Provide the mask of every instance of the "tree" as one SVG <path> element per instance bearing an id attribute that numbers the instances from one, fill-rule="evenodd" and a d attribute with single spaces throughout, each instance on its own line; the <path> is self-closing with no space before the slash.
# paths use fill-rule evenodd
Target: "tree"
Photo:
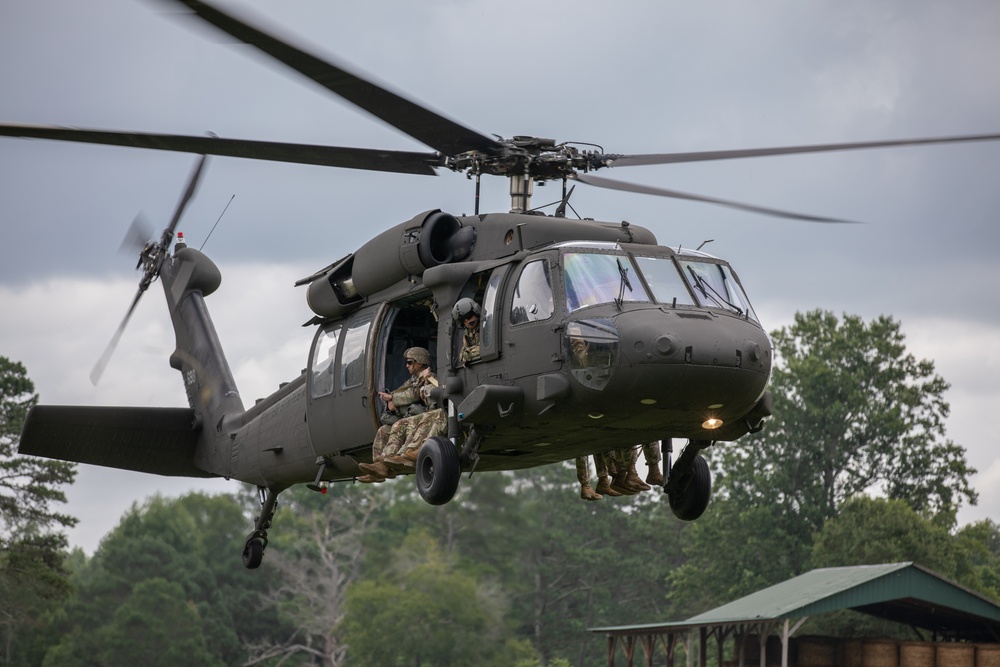
<path id="1" fill-rule="evenodd" d="M 838 515 L 825 523 L 813 542 L 810 567 L 833 567 L 901 562 L 914 562 L 954 579 L 958 567 L 953 537 L 946 528 L 929 519 L 922 517 L 903 501 L 858 496 L 845 501 Z"/>
<path id="2" fill-rule="evenodd" d="M 402 488 L 403 494 L 392 506 L 389 516 L 370 533 L 374 544 L 398 544 L 405 534 L 423 530 L 434 537 L 456 568 L 476 578 L 480 588 L 490 588 L 492 603 L 504 606 L 505 623 L 516 638 L 530 640 L 545 665 L 561 657 L 575 664 L 591 664 L 585 661 L 597 655 L 604 664 L 606 647 L 603 637 L 585 631 L 589 627 L 620 624 L 623 619 L 660 618 L 664 612 L 665 575 L 679 560 L 678 539 L 686 524 L 674 519 L 666 505 L 666 497 L 658 491 L 589 503 L 581 501 L 574 468 L 564 463 L 507 473 L 477 473 L 461 487 L 456 500 L 442 507 L 430 507 L 411 491 L 412 483 L 383 484 L 382 492 Z M 392 568 L 391 554 L 383 548 L 369 550 L 368 562 L 377 574 Z"/>
<path id="3" fill-rule="evenodd" d="M 153 628 L 147 626 L 157 609 L 142 602 L 144 592 L 152 599 L 171 598 L 168 608 L 185 629 L 181 636 L 199 656 L 202 640 L 209 657 L 205 664 L 242 665 L 246 659 L 245 642 L 275 639 L 288 633 L 273 608 L 260 605 L 260 598 L 275 573 L 270 566 L 250 572 L 237 564 L 247 524 L 240 501 L 234 496 L 193 493 L 176 499 L 152 498 L 127 512 L 114 530 L 105 536 L 94 555 L 81 567 L 73 580 L 75 590 L 49 628 L 52 646 L 46 655 L 46 665 L 99 665 L 105 656 L 107 664 L 126 664 L 125 659 L 109 658 L 109 645 L 125 656 L 129 650 L 125 645 L 130 624 L 135 624 L 138 632 L 152 632 L 150 641 L 160 641 Z M 123 608 L 129 609 L 127 617 L 115 616 Z"/>
<path id="4" fill-rule="evenodd" d="M 247 647 L 252 657 L 246 664 L 264 663 L 274 658 L 304 654 L 325 667 L 337 667 L 344 663 L 348 648 L 337 629 L 344 616 L 346 592 L 359 576 L 365 555 L 364 538 L 385 504 L 386 493 L 369 485 L 353 486 L 343 484 L 331 486 L 326 494 L 318 494 L 300 487 L 286 491 L 282 497 L 287 508 L 280 519 L 282 524 L 271 559 L 277 575 L 271 582 L 271 589 L 264 597 L 265 602 L 275 608 L 291 629 L 284 642 L 249 640 Z"/>
<path id="5" fill-rule="evenodd" d="M 204 665 L 208 667 L 220 667 L 224 664 L 219 657 L 208 649 L 202 621 L 196 605 L 188 601 L 184 589 L 178 584 L 154 577 L 138 583 L 124 604 L 114 611 L 110 623 L 99 632 L 100 663 L 106 665 L 142 665 L 150 667 L 170 667 L 183 664 Z"/>
<path id="6" fill-rule="evenodd" d="M 775 413 L 763 432 L 723 448 L 724 486 L 731 494 L 779 504 L 805 520 L 811 530 L 818 530 L 826 519 L 834 516 L 844 499 L 873 490 L 890 498 L 903 500 L 916 511 L 934 514 L 956 511 L 963 499 L 974 505 L 977 497 L 968 480 L 976 471 L 967 465 L 964 449 L 945 438 L 944 420 L 951 410 L 943 395 L 949 385 L 935 373 L 933 361 L 916 359 L 907 352 L 899 322 L 883 315 L 866 325 L 858 316 L 845 315 L 842 320 L 827 311 L 797 312 L 793 326 L 772 333 L 776 358 L 772 381 Z"/>
<path id="7" fill-rule="evenodd" d="M 394 552 L 392 565 L 378 577 L 361 580 L 348 591 L 347 610 L 341 629 L 345 640 L 350 646 L 351 665 L 379 667 L 383 666 L 434 665 L 442 667 L 453 665 L 482 664 L 492 648 L 500 643 L 491 633 L 502 627 L 500 618 L 492 614 L 486 591 L 480 588 L 475 577 L 454 567 L 435 540 L 424 532 L 410 534 Z"/>
<path id="8" fill-rule="evenodd" d="M 0 630 L 3 642 L 0 654 L 6 664 L 12 664 L 20 630 L 35 621 L 48 602 L 61 597 L 68 592 L 67 574 L 62 564 L 68 541 L 61 530 L 76 524 L 75 519 L 54 509 L 53 505 L 67 501 L 61 486 L 74 482 L 75 466 L 71 463 L 17 455 L 16 450 L 27 412 L 38 401 L 24 365 L 0 356 Z"/>
<path id="9" fill-rule="evenodd" d="M 721 497 L 712 501 L 702 518 L 687 525 L 680 548 L 684 554 L 684 561 L 665 575 L 671 593 L 667 597 L 667 617 L 671 619 L 687 618 L 761 589 L 786 578 L 808 554 L 809 542 L 802 543 L 797 535 L 782 522 L 777 506 L 761 505 L 745 506 L 730 498 Z"/>
<path id="10" fill-rule="evenodd" d="M 953 526 L 955 514 L 962 502 L 976 503 L 976 495 L 968 480 L 976 472 L 967 463 L 964 449 L 945 437 L 944 421 L 950 409 L 943 396 L 949 385 L 935 373 L 933 363 L 908 354 L 899 323 L 884 315 L 866 324 L 857 316 L 838 317 L 819 310 L 796 315 L 793 325 L 772 333 L 776 357 L 771 384 L 775 412 L 761 433 L 708 449 L 715 472 L 716 500 L 692 532 L 686 551 L 690 565 L 671 576 L 672 597 L 680 604 L 697 599 L 722 600 L 745 585 L 746 572 L 755 571 L 761 585 L 770 584 L 804 572 L 810 557 L 813 538 L 850 498 L 867 493 L 901 501 L 920 514 L 932 516 L 947 529 Z"/>

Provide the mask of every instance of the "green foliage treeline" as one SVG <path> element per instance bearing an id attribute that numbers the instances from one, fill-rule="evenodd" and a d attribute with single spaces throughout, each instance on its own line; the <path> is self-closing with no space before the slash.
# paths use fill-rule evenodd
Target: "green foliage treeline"
<path id="1" fill-rule="evenodd" d="M 298 487 L 283 493 L 263 566 L 254 572 L 242 569 L 239 556 L 254 498 L 194 494 L 177 499 L 154 498 L 128 512 L 90 558 L 77 551 L 65 559 L 71 593 L 41 598 L 16 623 L 4 620 L 8 646 L 0 665 L 99 666 L 143 664 L 383 666 L 515 665 L 520 667 L 606 664 L 605 638 L 586 632 L 587 627 L 677 620 L 815 567 L 913 560 L 992 598 L 1000 599 L 1000 526 L 988 521 L 959 527 L 954 519 L 961 502 L 976 502 L 964 449 L 945 438 L 946 385 L 931 364 L 908 355 L 898 323 L 884 316 L 870 323 L 817 311 L 797 316 L 793 325 L 775 332 L 775 415 L 763 433 L 706 450 L 715 475 L 715 496 L 705 516 L 690 525 L 674 519 L 658 491 L 589 504 L 579 500 L 574 471 L 566 464 L 508 474 L 482 473 L 463 481 L 458 498 L 444 507 L 429 507 L 417 496 L 408 478 L 380 485 L 336 484 L 323 496 Z M 895 632 L 849 614 L 834 620 L 841 632 Z"/>

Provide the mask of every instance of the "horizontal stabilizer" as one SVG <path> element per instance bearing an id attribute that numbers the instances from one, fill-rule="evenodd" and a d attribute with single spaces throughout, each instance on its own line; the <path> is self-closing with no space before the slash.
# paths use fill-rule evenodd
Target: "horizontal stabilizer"
<path id="1" fill-rule="evenodd" d="M 28 412 L 19 446 L 18 453 L 168 476 L 199 477 L 213 477 L 218 476 L 196 468 L 193 462 L 198 433 L 194 426 L 194 410 L 187 408 L 117 407 L 36 405 Z"/>

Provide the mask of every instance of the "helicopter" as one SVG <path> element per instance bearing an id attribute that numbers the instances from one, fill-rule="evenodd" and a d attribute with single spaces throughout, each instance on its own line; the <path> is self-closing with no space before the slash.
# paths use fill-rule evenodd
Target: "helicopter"
<path id="1" fill-rule="evenodd" d="M 175 240 L 178 224 L 203 172 L 201 160 L 167 229 L 140 250 L 141 283 L 129 311 L 95 371 L 97 378 L 141 295 L 158 279 L 162 284 L 178 343 L 169 363 L 182 374 L 190 408 L 115 408 L 37 406 L 26 421 L 20 452 L 158 474 L 240 479 L 260 488 L 261 511 L 242 551 L 245 566 L 259 567 L 279 494 L 293 484 L 308 483 L 318 489 L 331 482 L 354 479 L 371 456 L 371 445 L 382 409 L 377 389 L 397 385 L 403 376 L 403 351 L 416 344 L 431 350 L 441 383 L 438 399 L 449 412 L 447 437 L 429 439 L 421 449 L 414 472 L 419 492 L 432 505 L 451 501 L 463 472 L 517 470 L 659 439 L 669 457 L 672 438 L 690 443 L 668 469 L 665 491 L 671 507 L 682 519 L 697 519 L 707 506 L 711 482 L 701 449 L 762 429 L 771 407 L 766 387 L 772 361 L 770 343 L 735 272 L 727 261 L 696 251 L 661 247 L 651 232 L 641 226 L 566 218 L 572 183 L 701 200 L 800 220 L 839 222 L 834 219 L 780 211 L 598 178 L 592 172 L 614 167 L 1000 138 L 996 135 L 680 154 L 618 155 L 538 137 L 489 138 L 442 117 L 329 62 L 322 61 L 204 2 L 183 2 L 194 14 L 261 50 L 434 149 L 426 153 L 280 144 L 217 138 L 3 125 L 0 134 L 417 174 L 449 170 L 472 177 L 477 189 L 475 213 L 464 217 L 430 209 L 392 227 L 355 251 L 302 279 L 316 332 L 303 373 L 254 406 L 244 406 L 204 303 L 221 284 L 221 272 L 206 255 Z M 462 298 L 472 298 L 482 307 L 480 358 L 465 365 L 458 363 L 461 330 L 449 313 Z M 482 175 L 509 178 L 512 204 L 508 213 L 479 213 L 478 186 Z M 561 180 L 564 192 L 554 216 L 542 215 L 531 207 L 534 185 Z M 584 365 L 570 353 L 575 339 L 584 339 L 592 353 Z"/>

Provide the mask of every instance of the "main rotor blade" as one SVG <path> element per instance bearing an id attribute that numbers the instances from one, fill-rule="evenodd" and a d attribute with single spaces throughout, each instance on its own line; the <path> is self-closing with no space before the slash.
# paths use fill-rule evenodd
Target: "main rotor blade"
<path id="1" fill-rule="evenodd" d="M 715 204 L 764 215 L 811 222 L 856 224 L 856 221 L 803 214 L 764 207 L 721 199 L 650 186 L 623 182 L 587 174 L 576 174 L 573 178 L 581 182 L 595 186 L 632 192 Z"/>
<path id="2" fill-rule="evenodd" d="M 121 323 L 92 370 L 89 377 L 93 385 L 97 385 L 107 366 L 131 317 L 145 289 L 141 283 L 140 287 L 136 293 L 128 310 Z"/>
<path id="3" fill-rule="evenodd" d="M 497 142 L 379 86 L 345 69 L 299 49 L 200 0 L 169 0 L 185 5 L 199 17 L 239 40 L 260 50 L 339 96 L 414 138 L 446 155 L 456 155 L 473 150 L 488 152 L 499 151 L 501 147 Z"/>
<path id="4" fill-rule="evenodd" d="M 0 123 L 0 135 L 5 136 L 98 144 L 202 154 L 378 171 L 427 175 L 436 175 L 432 165 L 440 162 L 440 157 L 433 153 L 394 151 L 222 138 L 211 136 L 193 136 L 131 132 L 38 125 Z"/>
<path id="5" fill-rule="evenodd" d="M 1000 134 L 984 134 L 929 138 L 812 145 L 748 149 L 654 154 L 625 155 L 614 158 L 610 166 L 618 167 L 721 160 L 741 158 L 798 154 L 906 146 L 1000 140 Z"/>

